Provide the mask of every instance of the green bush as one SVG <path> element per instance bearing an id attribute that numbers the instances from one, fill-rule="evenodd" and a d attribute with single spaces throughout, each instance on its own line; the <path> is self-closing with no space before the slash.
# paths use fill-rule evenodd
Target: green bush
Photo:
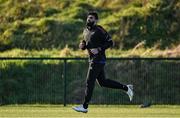
<path id="1" fill-rule="evenodd" d="M 115 21 L 112 25 L 112 21 L 108 24 L 106 24 L 108 28 L 111 32 L 112 31 L 111 27 L 115 27 L 119 24 L 118 28 L 112 34 L 115 39 L 116 43 L 116 46 L 121 48 L 128 49 L 129 49 L 135 46 L 140 43 L 140 42 L 145 41 L 145 46 L 150 47 L 151 47 L 157 44 L 155 43 L 160 43 L 160 47 L 163 49 L 172 44 L 175 44 L 179 42 L 179 27 L 176 27 L 178 23 L 177 22 L 178 17 L 176 15 L 172 15 L 174 11 L 176 14 L 176 9 L 174 9 L 176 2 L 172 1 L 170 3 L 166 1 L 162 2 L 163 1 L 158 1 L 156 2 L 151 2 L 144 7 L 141 7 L 141 5 L 135 5 L 129 6 L 125 9 L 121 11 L 123 12 L 118 14 L 115 16 L 119 16 L 122 19 Z"/>
<path id="2" fill-rule="evenodd" d="M 28 50 L 35 49 L 39 50 L 44 49 L 60 48 L 61 49 L 68 45 L 76 50 L 78 47 L 78 42 L 82 36 L 82 33 L 88 11 L 93 10 L 98 11 L 100 19 L 99 24 L 103 25 L 107 31 L 111 34 L 113 39 L 115 42 L 115 47 L 118 49 L 127 49 L 134 48 L 138 44 L 144 40 L 146 47 L 152 47 L 158 43 L 159 44 L 159 48 L 164 49 L 174 44 L 175 45 L 179 44 L 179 36 L 180 32 L 179 27 L 179 16 L 178 12 L 180 8 L 179 2 L 175 0 L 171 1 L 163 1 L 159 0 L 147 1 L 136 0 L 132 1 L 120 1 L 114 0 L 106 1 L 108 0 L 97 1 L 93 0 L 89 1 L 77 0 L 72 1 L 68 0 L 35 1 L 31 2 L 19 0 L 8 0 L 10 1 L 0 0 L 0 39 L 1 51 L 6 50 L 13 48 L 30 49 Z"/>
<path id="3" fill-rule="evenodd" d="M 103 88 L 97 85 L 94 90 L 93 97 L 91 102 L 97 104 L 140 104 L 144 102 L 151 102 L 154 104 L 180 104 L 179 99 L 179 87 L 180 82 L 179 77 L 179 61 L 153 60 L 149 61 L 139 60 L 114 60 L 112 61 L 107 61 L 105 68 L 106 72 L 106 78 L 115 80 L 125 84 L 129 84 L 130 83 L 134 85 L 134 89 L 135 95 L 132 103 L 129 102 L 129 99 L 126 93 L 121 92 L 118 90 Z M 0 62 L 0 104 L 27 104 L 34 103 L 61 104 L 63 103 L 64 79 L 64 61 L 56 60 L 13 60 L 9 61 L 5 60 Z M 66 81 L 67 85 L 66 87 L 67 93 L 67 103 L 72 104 L 82 103 L 84 94 L 86 77 L 87 70 L 88 66 L 87 62 L 79 60 L 74 61 L 70 60 L 72 61 L 67 61 Z"/>
<path id="4" fill-rule="evenodd" d="M 31 3 L 33 4 L 24 3 L 18 4 L 18 3 L 14 6 L 13 6 L 10 8 L 5 16 L 7 20 L 7 21 L 11 21 L 12 22 L 18 20 L 22 20 L 26 18 L 33 17 L 40 17 L 44 16 L 44 10 L 39 4 L 33 3 L 35 4 Z"/>
<path id="5" fill-rule="evenodd" d="M 81 20 L 77 21 L 76 20 L 66 21 L 57 21 L 52 19 L 48 19 L 44 18 L 44 19 L 39 20 L 36 24 L 32 25 L 19 21 L 14 23 L 14 27 L 5 31 L 2 36 L 1 45 L 1 50 L 4 50 L 13 48 L 28 49 L 32 50 L 33 49 L 40 50 L 45 48 L 47 49 L 60 48 L 64 48 L 68 43 L 71 47 L 76 48 L 79 42 L 79 40 L 78 38 L 81 31 L 82 33 L 82 29 L 79 29 L 79 26 L 82 26 L 82 22 Z M 8 46 L 9 46 L 9 48 L 5 47 Z M 73 34 L 73 38 L 72 36 Z"/>
<path id="6" fill-rule="evenodd" d="M 47 17 L 57 13 L 58 13 L 60 12 L 56 9 L 52 8 L 49 8 L 44 11 L 45 13 L 46 18 Z"/>
<path id="7" fill-rule="evenodd" d="M 31 62 L 27 61 L 14 61 L 9 62 L 5 61 L 1 62 L 1 66 L 0 69 L 2 74 L 3 72 L 3 75 L 1 75 L 0 83 L 0 94 L 2 97 L 0 98 L 1 104 L 13 104 L 40 103 L 62 103 L 63 99 L 64 98 L 60 96 L 63 94 L 63 88 L 62 90 L 63 84 L 61 76 L 63 71 L 62 64 L 60 61 L 56 61 L 52 62 L 51 60 L 51 64 L 47 61 L 35 61 Z M 55 95 L 59 95 L 53 98 L 51 97 Z"/>

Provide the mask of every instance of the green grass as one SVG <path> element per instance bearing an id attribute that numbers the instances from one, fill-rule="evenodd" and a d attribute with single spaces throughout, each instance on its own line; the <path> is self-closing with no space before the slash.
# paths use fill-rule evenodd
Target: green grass
<path id="1" fill-rule="evenodd" d="M 50 50 L 46 49 L 38 51 L 39 50 L 31 50 L 15 49 L 9 50 L 2 52 L 0 52 L 0 57 L 88 57 L 87 51 L 78 50 L 74 50 L 66 46 L 64 49 L 54 49 Z M 137 48 L 126 50 L 108 49 L 106 52 L 107 57 L 180 57 L 179 48 L 180 46 L 176 47 L 178 48 L 174 48 L 165 50 L 161 50 L 154 48 Z"/>
<path id="2" fill-rule="evenodd" d="M 85 21 L 88 11 L 93 10 L 98 11 L 99 17 L 100 18 L 99 23 L 101 25 L 105 28 L 112 37 L 113 41 L 114 39 L 116 49 L 131 49 L 135 47 L 138 43 L 143 42 L 146 48 L 150 48 L 154 46 L 154 45 L 158 45 L 157 49 L 162 49 L 164 50 L 174 45 L 178 45 L 180 40 L 179 35 L 179 15 L 178 15 L 180 6 L 178 0 L 173 0 L 169 1 L 165 0 L 101 0 L 39 0 L 32 0 L 32 2 L 28 2 L 28 0 L 0 0 L 0 51 L 6 51 L 10 49 L 18 48 L 28 50 L 36 50 L 51 49 L 55 48 L 62 49 L 66 45 L 68 45 L 74 49 L 78 50 L 78 45 L 79 41 L 83 39 L 82 33 L 85 26 Z M 174 17 L 168 17 L 172 15 Z"/>
<path id="3" fill-rule="evenodd" d="M 139 106 L 137 105 L 114 105 L 116 106 L 110 105 L 90 105 L 89 111 L 87 114 L 81 113 L 76 112 L 71 109 L 72 106 L 70 105 L 66 107 L 64 107 L 61 105 L 17 105 L 11 106 L 12 105 L 8 106 L 1 106 L 0 109 L 0 117 L 11 117 L 15 118 L 26 117 L 46 117 L 50 118 L 55 117 L 66 117 L 64 118 L 73 117 L 77 117 L 86 118 L 84 117 L 93 118 L 100 118 L 98 117 L 107 118 L 113 117 L 124 118 L 131 118 L 129 117 L 138 118 L 144 118 L 142 117 L 148 118 L 152 118 L 150 117 L 157 118 L 179 118 L 180 116 L 180 106 L 176 105 L 155 105 L 151 107 L 147 108 L 139 108 Z"/>

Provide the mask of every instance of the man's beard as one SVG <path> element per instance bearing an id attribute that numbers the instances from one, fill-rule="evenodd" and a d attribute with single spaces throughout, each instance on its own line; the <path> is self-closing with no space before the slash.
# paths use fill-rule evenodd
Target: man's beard
<path id="1" fill-rule="evenodd" d="M 95 24 L 95 22 L 86 22 L 86 26 L 91 27 L 93 27 Z"/>

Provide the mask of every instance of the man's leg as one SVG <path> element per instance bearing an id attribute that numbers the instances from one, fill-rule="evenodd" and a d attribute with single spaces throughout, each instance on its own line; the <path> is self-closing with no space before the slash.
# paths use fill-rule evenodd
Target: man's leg
<path id="1" fill-rule="evenodd" d="M 86 80 L 86 84 L 85 97 L 83 105 L 83 106 L 86 110 L 88 107 L 88 103 L 90 102 L 92 95 L 94 89 L 95 81 L 97 77 L 101 71 L 103 66 L 102 64 L 90 64 L 89 67 Z"/>
<path id="2" fill-rule="evenodd" d="M 77 106 L 72 108 L 76 111 L 79 112 L 87 113 L 88 111 L 88 105 L 91 99 L 95 83 L 95 81 L 101 70 L 103 66 L 99 64 L 89 64 L 89 67 L 86 80 L 86 85 L 85 96 L 83 105 Z"/>
<path id="3" fill-rule="evenodd" d="M 100 86 L 109 88 L 120 89 L 124 90 L 128 95 L 130 100 L 131 102 L 134 94 L 133 91 L 133 85 L 124 85 L 116 81 L 108 79 L 105 78 L 104 67 L 99 74 L 97 78 L 97 80 Z"/>
<path id="4" fill-rule="evenodd" d="M 116 81 L 108 79 L 105 78 L 105 76 L 104 67 L 99 74 L 97 78 L 97 80 L 100 86 L 103 87 L 112 88 L 117 89 L 121 89 L 127 92 L 128 91 L 128 87 L 127 86 L 120 83 Z"/>
<path id="5" fill-rule="evenodd" d="M 95 82 L 97 77 L 101 71 L 101 70 L 103 66 L 102 64 L 89 64 L 89 67 L 86 80 L 86 87 L 84 101 L 83 105 L 77 106 L 72 108 L 76 111 L 86 113 L 88 112 L 88 105 L 91 99 L 94 88 Z"/>

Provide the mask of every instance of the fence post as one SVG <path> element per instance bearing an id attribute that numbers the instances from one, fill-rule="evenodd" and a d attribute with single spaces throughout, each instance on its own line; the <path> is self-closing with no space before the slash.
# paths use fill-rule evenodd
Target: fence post
<path id="1" fill-rule="evenodd" d="M 67 59 L 64 59 L 64 74 L 63 72 L 64 76 L 64 106 L 66 106 L 66 75 L 67 63 Z"/>

